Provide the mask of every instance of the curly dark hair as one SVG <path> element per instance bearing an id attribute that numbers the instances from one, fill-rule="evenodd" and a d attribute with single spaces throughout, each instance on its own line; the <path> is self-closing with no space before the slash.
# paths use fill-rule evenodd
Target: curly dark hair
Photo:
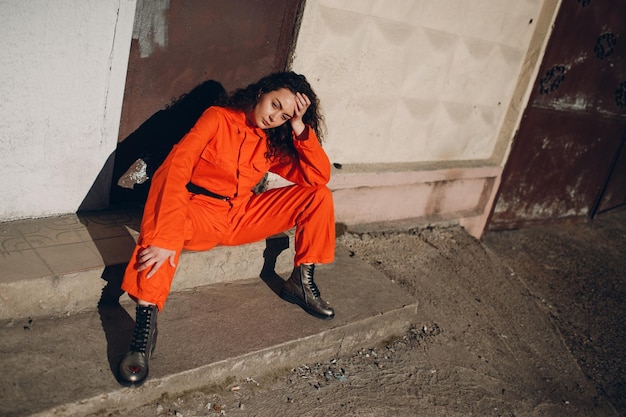
<path id="1" fill-rule="evenodd" d="M 311 102 L 302 119 L 304 123 L 311 126 L 321 143 L 325 133 L 324 118 L 320 110 L 319 99 L 304 76 L 291 71 L 274 73 L 266 76 L 255 83 L 251 84 L 244 88 L 238 89 L 229 94 L 222 104 L 226 107 L 241 110 L 248 112 L 257 104 L 261 95 L 282 88 L 286 88 L 295 94 L 299 92 L 308 96 Z M 293 145 L 291 124 L 285 123 L 278 127 L 265 130 L 268 142 L 268 151 L 266 155 L 267 159 L 282 158 L 292 158 L 298 155 Z"/>

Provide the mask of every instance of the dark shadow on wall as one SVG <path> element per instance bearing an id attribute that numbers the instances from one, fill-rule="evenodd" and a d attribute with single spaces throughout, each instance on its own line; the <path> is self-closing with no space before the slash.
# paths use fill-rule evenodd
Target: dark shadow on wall
<path id="1" fill-rule="evenodd" d="M 222 101 L 226 94 L 222 85 L 218 81 L 208 80 L 181 97 L 167 108 L 156 113 L 123 141 L 118 144 L 113 170 L 110 201 L 113 206 L 121 204 L 145 202 L 150 184 L 150 179 L 167 156 L 174 145 L 190 130 L 201 115 L 207 108 Z M 135 166 L 138 160 L 144 161 Z"/>
<path id="2" fill-rule="evenodd" d="M 116 209 L 132 206 L 143 206 L 150 186 L 150 179 L 172 148 L 193 126 L 202 113 L 209 107 L 222 101 L 227 94 L 221 83 L 213 80 L 207 80 L 181 96 L 170 105 L 154 114 L 136 130 L 118 144 L 117 150 L 110 155 L 96 180 L 79 207 L 78 212 L 108 209 Z"/>

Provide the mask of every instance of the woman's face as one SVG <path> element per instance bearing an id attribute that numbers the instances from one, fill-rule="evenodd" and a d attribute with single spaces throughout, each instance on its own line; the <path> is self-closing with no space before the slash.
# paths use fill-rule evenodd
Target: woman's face
<path id="1" fill-rule="evenodd" d="M 281 88 L 261 95 L 257 103 L 248 116 L 249 121 L 255 126 L 265 129 L 275 128 L 283 124 L 293 117 L 295 110 L 295 95 L 288 88 Z"/>

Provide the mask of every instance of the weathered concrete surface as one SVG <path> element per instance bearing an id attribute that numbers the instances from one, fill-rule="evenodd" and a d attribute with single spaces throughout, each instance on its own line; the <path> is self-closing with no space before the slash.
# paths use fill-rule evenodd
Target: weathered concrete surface
<path id="1" fill-rule="evenodd" d="M 151 362 L 150 380 L 139 389 L 121 388 L 114 376 L 114 369 L 128 347 L 133 327 L 134 312 L 130 303 L 103 305 L 97 311 L 56 318 L 11 321 L 0 329 L 0 368 L 5 376 L 0 381 L 0 415 L 17 417 L 38 413 L 42 416 L 82 416 L 104 410 L 108 413 L 154 400 L 169 392 L 182 392 L 234 378 L 259 375 L 354 349 L 365 341 L 376 343 L 405 332 L 415 314 L 417 302 L 402 289 L 388 280 L 372 267 L 350 256 L 349 251 L 340 249 L 335 264 L 317 269 L 316 279 L 326 299 L 335 306 L 337 318 L 328 322 L 310 317 L 298 307 L 283 301 L 276 295 L 283 280 L 277 275 L 231 283 L 220 283 L 172 294 L 159 318 L 159 339 L 155 356 Z"/>
<path id="2" fill-rule="evenodd" d="M 124 231 L 122 236 L 115 236 L 115 241 L 108 246 L 117 245 L 118 256 L 111 257 L 111 247 L 100 247 L 102 240 L 90 235 L 89 225 L 85 227 L 81 225 L 76 228 L 76 233 L 88 236 L 79 248 L 71 248 L 78 259 L 82 256 L 78 249 L 83 250 L 91 245 L 100 258 L 87 268 L 74 268 L 67 253 L 58 255 L 58 258 L 68 258 L 66 268 L 60 271 L 46 273 L 24 279 L 10 279 L 11 272 L 0 278 L 0 321 L 12 319 L 53 315 L 71 314 L 92 309 L 98 304 L 108 283 L 119 285 L 123 271 L 134 248 L 137 236 L 137 232 L 129 233 Z M 282 249 L 282 255 L 276 261 L 275 270 L 282 273 L 290 271 L 293 265 L 293 233 L 289 231 L 266 240 L 238 246 L 219 246 L 208 252 L 183 251 L 172 287 L 172 291 L 179 291 L 215 283 L 232 282 L 257 276 L 264 264 L 264 252 L 268 245 L 274 245 Z M 23 256 L 21 261 L 10 263 L 14 264 L 33 262 L 33 257 Z M 0 257 L 0 269 L 7 266 L 7 259 Z M 7 256 L 15 257 L 17 252 L 12 252 Z M 43 223 L 46 219 L 32 221 Z M 68 214 L 68 218 L 77 216 Z"/>

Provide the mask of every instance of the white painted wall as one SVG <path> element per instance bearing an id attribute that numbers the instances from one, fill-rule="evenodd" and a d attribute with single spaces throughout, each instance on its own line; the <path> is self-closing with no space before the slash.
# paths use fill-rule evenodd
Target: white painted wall
<path id="1" fill-rule="evenodd" d="M 0 73 L 2 77 L 0 88 L 0 190 L 2 197 L 0 220 L 39 217 L 75 212 L 89 191 L 105 162 L 116 147 L 136 0 L 0 0 Z"/>
<path id="2" fill-rule="evenodd" d="M 543 0 L 307 0 L 293 65 L 294 70 L 306 74 L 321 97 L 329 132 L 325 147 L 332 161 L 344 164 L 461 161 L 487 159 L 492 155 L 504 117 L 512 97 Z"/>

